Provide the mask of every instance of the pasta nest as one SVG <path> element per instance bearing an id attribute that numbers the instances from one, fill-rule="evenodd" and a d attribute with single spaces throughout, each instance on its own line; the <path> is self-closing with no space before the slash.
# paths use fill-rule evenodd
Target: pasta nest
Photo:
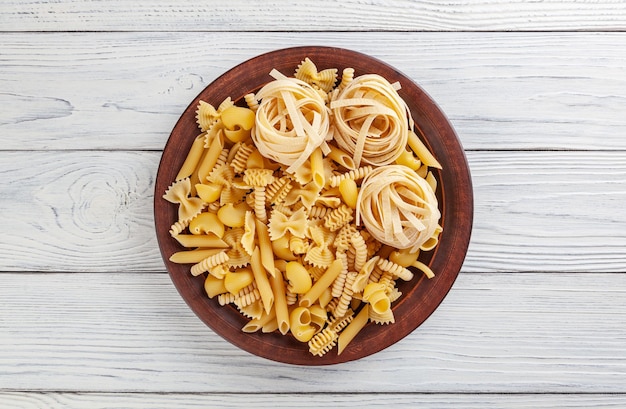
<path id="1" fill-rule="evenodd" d="M 391 165 L 374 169 L 363 181 L 358 198 L 358 205 L 356 215 L 357 225 L 361 221 L 371 235 L 381 242 L 400 249 L 408 249 L 412 252 L 416 252 L 423 244 L 435 234 L 441 214 L 438 208 L 438 202 L 434 192 L 428 182 L 410 169 L 401 165 Z"/>
<path id="2" fill-rule="evenodd" d="M 285 170 L 291 174 L 308 159 L 313 151 L 324 143 L 330 127 L 330 112 L 322 97 L 312 86 L 305 82 L 294 78 L 283 77 L 266 84 L 255 96 L 261 101 L 257 110 L 255 124 L 252 130 L 251 136 L 260 153 L 264 156 L 289 167 Z"/>
<path id="3" fill-rule="evenodd" d="M 334 120 L 335 131 L 334 139 L 338 146 L 353 156 L 354 163 L 358 166 L 363 163 L 379 166 L 392 163 L 401 155 L 408 141 L 409 129 L 409 112 L 405 103 L 399 95 L 393 85 L 384 78 L 376 74 L 366 74 L 355 78 L 346 85 L 342 90 L 335 94 L 330 104 Z"/>

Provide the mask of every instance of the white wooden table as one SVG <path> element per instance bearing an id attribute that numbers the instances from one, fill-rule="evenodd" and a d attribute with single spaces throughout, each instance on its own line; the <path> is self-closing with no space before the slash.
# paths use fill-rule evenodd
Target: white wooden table
<path id="1" fill-rule="evenodd" d="M 294 6 L 271 0 L 235 0 L 194 3 L 185 1 L 59 0 L 55 1 L 5 0 L 0 4 L 0 269 L 0 408 L 44 408 L 303 407 L 406 406 L 428 408 L 626 407 L 626 5 L 623 1 L 459 2 L 398 0 L 383 2 L 325 0 Z M 327 367 L 298 367 L 271 362 L 235 348 L 202 324 L 178 295 L 165 270 L 155 239 L 152 212 L 153 186 L 161 151 L 177 118 L 192 99 L 218 75 L 257 54 L 294 45 L 333 45 L 368 53 L 393 65 L 424 87 L 451 119 L 465 148 L 473 178 L 475 198 L 474 230 L 467 258 L 456 284 L 439 309 L 417 330 L 396 345 L 360 361 Z"/>

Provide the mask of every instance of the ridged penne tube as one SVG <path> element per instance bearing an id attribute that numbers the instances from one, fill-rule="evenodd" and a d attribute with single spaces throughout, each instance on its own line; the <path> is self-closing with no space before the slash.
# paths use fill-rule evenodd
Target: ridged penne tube
<path id="1" fill-rule="evenodd" d="M 224 147 L 224 139 L 220 131 L 210 140 L 209 144 L 208 149 L 202 160 L 199 164 L 197 170 L 198 178 L 201 183 L 205 183 L 207 181 L 207 177 L 214 168 L 221 154 Z"/>
<path id="2" fill-rule="evenodd" d="M 325 173 L 322 152 L 320 148 L 316 148 L 312 153 L 310 157 L 311 168 L 312 176 L 312 180 L 315 185 L 320 189 L 324 187 L 326 183 Z"/>
<path id="3" fill-rule="evenodd" d="M 251 259 L 251 267 L 257 287 L 261 295 L 261 299 L 266 313 L 273 309 L 274 296 L 268 277 L 267 273 L 261 262 L 261 255 L 258 245 L 253 252 Z"/>
<path id="4" fill-rule="evenodd" d="M 317 356 L 322 356 L 335 346 L 338 336 L 336 332 L 326 327 L 324 330 L 313 337 L 308 343 L 309 347 L 309 352 Z"/>
<path id="5" fill-rule="evenodd" d="M 336 163 L 349 170 L 355 169 L 355 165 L 353 160 L 351 156 L 342 150 L 335 146 L 329 144 L 330 150 L 327 156 Z"/>
<path id="6" fill-rule="evenodd" d="M 208 248 L 210 249 L 199 248 L 199 249 L 180 251 L 175 253 L 170 256 L 169 260 L 174 263 L 183 264 L 197 263 L 208 257 L 223 251 L 223 248 Z"/>
<path id="7" fill-rule="evenodd" d="M 329 288 L 333 282 L 341 272 L 343 266 L 341 260 L 334 260 L 321 277 L 314 283 L 312 287 L 300 300 L 299 305 L 305 307 L 309 307 L 315 303 L 315 302 L 325 290 Z"/>
<path id="8" fill-rule="evenodd" d="M 367 166 L 362 166 L 344 173 L 337 175 L 332 176 L 329 181 L 330 187 L 335 187 L 339 186 L 340 182 L 345 179 L 359 180 L 362 179 L 370 173 L 374 168 L 369 165 L 365 165 Z"/>
<path id="9" fill-rule="evenodd" d="M 357 274 L 354 272 L 348 272 L 339 301 L 333 312 L 336 317 L 343 317 L 347 312 L 350 306 L 353 294 L 353 284 Z"/>
<path id="10" fill-rule="evenodd" d="M 189 248 L 199 247 L 206 248 L 226 248 L 230 246 L 226 243 L 214 234 L 200 235 L 184 234 L 180 234 L 174 237 L 182 246 Z"/>
<path id="11" fill-rule="evenodd" d="M 178 173 L 175 180 L 180 180 L 189 177 L 193 173 L 197 166 L 204 152 L 204 143 L 206 135 L 205 133 L 200 133 L 194 140 L 185 160 Z"/>
<path id="12" fill-rule="evenodd" d="M 271 321 L 276 319 L 275 310 L 271 309 L 270 313 L 266 313 L 259 318 L 250 320 L 242 327 L 242 331 L 248 333 L 256 332 L 260 330 L 266 326 Z"/>
<path id="13" fill-rule="evenodd" d="M 267 225 L 260 220 L 256 219 L 255 221 L 256 227 L 256 231 L 258 242 L 258 247 L 260 250 L 260 258 L 263 266 L 270 275 L 274 275 L 275 273 L 274 255 L 272 249 L 271 240 L 269 234 Z"/>
<path id="14" fill-rule="evenodd" d="M 247 161 L 249 157 L 255 150 L 254 146 L 246 143 L 241 143 L 238 148 L 233 158 L 230 163 L 230 166 L 238 173 L 243 173 L 247 167 Z"/>
<path id="15" fill-rule="evenodd" d="M 346 347 L 366 325 L 369 317 L 368 308 L 362 308 L 361 310 L 352 320 L 341 332 L 339 335 L 337 344 L 338 348 L 338 354 L 340 354 L 344 351 Z"/>
<path id="16" fill-rule="evenodd" d="M 290 330 L 290 324 L 288 306 L 286 298 L 286 289 L 282 274 L 278 270 L 274 275 L 269 277 L 270 285 L 274 295 L 274 308 L 276 311 L 276 316 L 279 331 L 284 335 Z"/>
<path id="17" fill-rule="evenodd" d="M 441 169 L 442 167 L 440 163 L 436 159 L 426 146 L 417 135 L 414 131 L 409 131 L 408 138 L 407 142 L 410 147 L 415 153 L 422 163 L 430 167 Z"/>

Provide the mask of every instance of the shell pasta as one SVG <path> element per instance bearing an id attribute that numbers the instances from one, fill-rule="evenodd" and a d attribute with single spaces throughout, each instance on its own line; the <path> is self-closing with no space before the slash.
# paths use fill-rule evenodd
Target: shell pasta
<path id="1" fill-rule="evenodd" d="M 221 305 L 232 304 L 245 320 L 242 332 L 277 332 L 303 343 L 312 356 L 321 356 L 334 350 L 341 355 L 366 325 L 393 325 L 395 302 L 402 299 L 400 282 L 412 282 L 416 274 L 431 279 L 437 272 L 419 258 L 421 253 L 436 248 L 443 230 L 437 196 L 440 164 L 414 131 L 410 112 L 398 92 L 399 86 L 376 74 L 357 75 L 354 69 L 345 67 L 339 79 L 335 67 L 320 69 L 306 57 L 289 77 L 275 70 L 268 74 L 274 79 L 238 101 L 227 98 L 216 107 L 200 100 L 196 118 L 200 133 L 193 142 L 176 177 L 162 197 L 176 207 L 178 217 L 170 222 L 170 234 L 181 248 L 169 260 L 189 267 L 189 274 L 202 280 L 207 298 Z"/>

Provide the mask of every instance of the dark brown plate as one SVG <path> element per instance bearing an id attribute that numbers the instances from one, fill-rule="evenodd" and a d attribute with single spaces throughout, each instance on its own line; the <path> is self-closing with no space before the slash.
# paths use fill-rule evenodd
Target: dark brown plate
<path id="1" fill-rule="evenodd" d="M 435 311 L 451 288 L 459 272 L 465 257 L 470 237 L 473 218 L 473 195 L 470 175 L 464 151 L 449 121 L 431 98 L 409 78 L 382 61 L 360 53 L 340 48 L 310 46 L 278 50 L 255 57 L 226 72 L 203 90 L 189 105 L 175 126 L 163 152 L 156 180 L 154 206 L 156 231 L 161 252 L 172 281 L 188 305 L 205 324 L 229 342 L 253 354 L 279 362 L 302 365 L 325 365 L 350 361 L 365 357 L 392 345 L 416 329 Z M 442 170 L 434 173 L 439 182 L 437 192 L 441 213 L 443 232 L 435 250 L 420 255 L 420 260 L 428 264 L 437 276 L 429 280 L 419 274 L 410 282 L 398 282 L 403 296 L 392 304 L 396 323 L 388 325 L 368 324 L 340 356 L 335 348 L 322 357 L 312 356 L 308 351 L 308 346 L 280 333 L 245 333 L 240 330 L 247 320 L 234 308 L 220 306 L 215 299 L 209 299 L 204 291 L 202 277 L 194 277 L 189 273 L 190 266 L 171 263 L 168 258 L 176 251 L 184 250 L 169 234 L 170 225 L 177 219 L 177 207 L 162 199 L 162 195 L 174 179 L 194 139 L 199 133 L 195 118 L 197 105 L 201 99 L 217 107 L 229 95 L 235 102 L 272 80 L 268 73 L 275 68 L 289 77 L 307 56 L 321 69 L 337 67 L 339 74 L 346 67 L 355 68 L 355 75 L 377 73 L 392 83 L 398 80 L 402 87 L 399 93 L 408 105 L 416 124 L 416 130 L 443 166 Z"/>

